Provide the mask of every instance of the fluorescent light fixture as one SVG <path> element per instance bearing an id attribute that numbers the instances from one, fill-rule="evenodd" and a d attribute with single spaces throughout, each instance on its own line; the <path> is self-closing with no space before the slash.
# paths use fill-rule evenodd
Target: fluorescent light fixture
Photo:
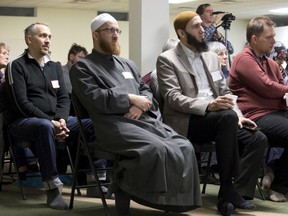
<path id="1" fill-rule="evenodd" d="M 276 9 L 270 10 L 270 12 L 280 14 L 288 14 L 288 8 L 278 8 L 280 9 Z"/>
<path id="2" fill-rule="evenodd" d="M 183 3 L 196 1 L 194 0 L 169 0 L 169 4 L 178 4 Z"/>

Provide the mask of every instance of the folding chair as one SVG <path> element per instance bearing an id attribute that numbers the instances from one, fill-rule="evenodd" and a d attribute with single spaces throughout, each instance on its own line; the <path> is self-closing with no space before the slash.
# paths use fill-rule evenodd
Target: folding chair
<path id="1" fill-rule="evenodd" d="M 6 152 L 7 154 L 6 147 L 5 143 L 2 143 L 1 141 L 0 146 L 0 164 L 1 162 L 0 169 L 0 191 L 2 191 L 3 177 L 4 174 L 7 174 L 5 173 L 4 172 L 4 166 L 6 163 L 10 163 L 9 165 L 9 166 L 10 167 L 11 161 L 10 156 L 8 159 L 8 155 L 6 158 Z M 10 170 L 10 168 L 9 168 L 9 172 Z"/>
<path id="2" fill-rule="evenodd" d="M 211 141 L 208 142 L 200 143 L 198 143 L 192 142 L 196 155 L 199 155 L 198 160 L 197 158 L 199 173 L 200 171 L 201 165 L 202 163 L 206 163 L 206 169 L 203 180 L 202 194 L 205 194 L 206 190 L 207 183 L 207 179 L 210 172 L 212 155 L 216 150 L 215 146 L 215 142 Z M 201 157 L 201 153 L 205 153 L 207 152 L 208 154 L 208 159 L 206 160 L 202 160 Z"/>
<path id="3" fill-rule="evenodd" d="M 103 151 L 97 147 L 97 142 L 89 142 L 83 126 L 81 120 L 89 118 L 88 113 L 79 100 L 76 95 L 72 91 L 72 105 L 74 109 L 78 122 L 80 130 L 79 133 L 79 139 L 77 147 L 77 151 L 76 158 L 75 167 L 72 184 L 70 203 L 69 208 L 72 209 L 74 200 L 75 190 L 77 188 L 82 188 L 97 187 L 100 194 L 100 196 L 104 209 L 106 216 L 110 216 L 110 212 L 106 202 L 106 200 L 103 192 L 101 186 L 109 185 L 111 183 L 101 183 L 101 182 L 98 176 L 99 172 L 107 171 L 111 171 L 114 167 L 102 168 L 96 168 L 94 164 L 94 160 L 99 159 L 104 159 L 114 161 L 116 160 L 116 155 L 112 153 Z M 86 172 L 86 173 L 90 172 L 95 179 L 94 183 L 83 185 L 77 185 L 77 175 L 82 172 Z M 88 158 L 90 169 L 80 170 L 79 165 L 80 155 L 86 155 Z"/>
<path id="4" fill-rule="evenodd" d="M 271 148 L 274 146 L 268 146 L 267 148 L 266 155 L 264 157 L 263 164 L 260 170 L 259 175 L 259 180 L 257 182 L 257 186 L 260 196 L 262 200 L 266 200 L 264 188 L 263 190 L 262 185 L 262 181 L 265 174 L 264 171 L 265 167 L 267 164 L 268 163 L 271 150 Z"/>

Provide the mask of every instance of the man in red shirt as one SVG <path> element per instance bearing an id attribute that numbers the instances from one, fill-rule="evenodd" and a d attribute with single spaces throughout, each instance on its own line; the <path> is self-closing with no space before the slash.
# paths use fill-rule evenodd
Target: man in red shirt
<path id="1" fill-rule="evenodd" d="M 270 146 L 278 146 L 286 148 L 280 159 L 269 165 L 273 172 L 267 173 L 266 180 L 264 187 L 269 190 L 270 198 L 275 201 L 286 201 L 285 195 L 288 191 L 288 174 L 287 170 L 288 156 L 288 114 L 284 96 L 288 91 L 288 86 L 285 85 L 277 63 L 270 58 L 265 57 L 272 51 L 275 41 L 274 23 L 269 17 L 261 16 L 251 20 L 248 25 L 246 35 L 248 43 L 241 52 L 234 58 L 230 71 L 229 86 L 233 93 L 238 95 L 238 105 L 244 116 L 254 121 L 260 127 L 262 132 L 267 136 Z M 271 181 L 273 183 L 270 188 Z"/>

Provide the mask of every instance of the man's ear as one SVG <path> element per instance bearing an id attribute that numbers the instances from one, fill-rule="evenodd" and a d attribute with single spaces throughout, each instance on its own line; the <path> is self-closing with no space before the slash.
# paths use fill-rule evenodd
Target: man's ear
<path id="1" fill-rule="evenodd" d="M 69 60 L 73 60 L 75 56 L 73 53 L 70 53 L 69 58 Z"/>
<path id="2" fill-rule="evenodd" d="M 31 44 L 31 35 L 28 35 L 27 38 L 27 44 Z"/>
<path id="3" fill-rule="evenodd" d="M 177 29 L 177 31 L 176 31 L 180 38 L 186 37 L 185 36 L 185 32 L 181 29 Z"/>
<path id="4" fill-rule="evenodd" d="M 99 33 L 97 32 L 92 32 L 92 35 L 93 39 L 98 40 L 99 36 Z"/>
<path id="5" fill-rule="evenodd" d="M 251 39 L 251 43 L 256 44 L 258 39 L 256 35 L 252 35 Z"/>

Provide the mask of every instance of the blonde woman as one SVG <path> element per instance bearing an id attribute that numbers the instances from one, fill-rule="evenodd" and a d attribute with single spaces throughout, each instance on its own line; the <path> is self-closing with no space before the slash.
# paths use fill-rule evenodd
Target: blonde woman
<path id="1" fill-rule="evenodd" d="M 1 42 L 0 43 L 0 71 L 1 69 L 0 74 L 0 85 L 3 81 L 4 74 L 2 70 L 2 69 L 6 68 L 7 65 L 9 60 L 9 48 L 5 43 Z"/>

